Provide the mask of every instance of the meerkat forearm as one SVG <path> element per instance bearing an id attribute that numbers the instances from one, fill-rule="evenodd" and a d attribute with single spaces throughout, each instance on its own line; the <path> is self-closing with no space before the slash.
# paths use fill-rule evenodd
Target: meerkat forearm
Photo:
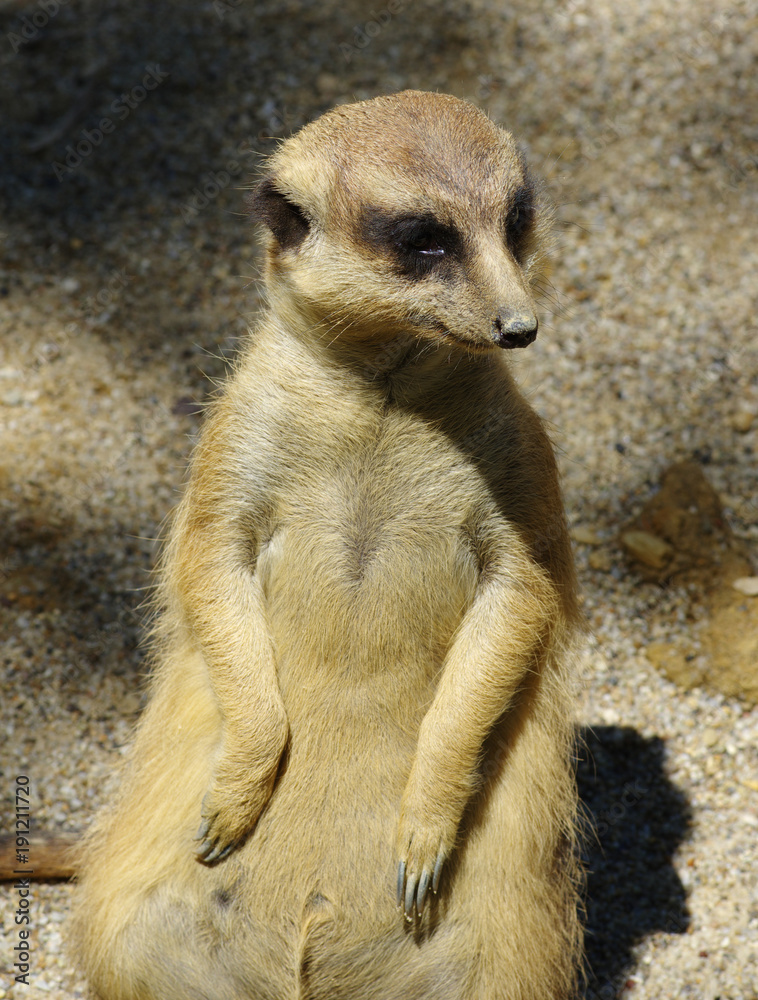
<path id="1" fill-rule="evenodd" d="M 192 641 L 198 645 L 207 665 L 208 677 L 224 722 L 224 735 L 218 751 L 214 779 L 204 799 L 198 835 L 198 856 L 207 863 L 223 858 L 253 826 L 270 795 L 288 733 L 288 721 L 277 682 L 275 658 L 260 580 L 255 563 L 253 540 L 247 537 L 238 517 L 204 516 L 191 524 L 183 543 L 175 547 L 177 554 L 171 575 Z"/>
<path id="2" fill-rule="evenodd" d="M 199 641 L 208 665 L 208 675 L 224 721 L 224 733 L 216 763 L 214 780 L 203 801 L 198 854 L 206 862 L 214 861 L 228 853 L 253 826 L 270 795 L 288 732 L 287 717 L 277 684 L 275 663 L 267 626 L 259 581 L 254 575 L 239 569 L 205 579 L 202 597 L 193 617 L 193 630 Z"/>
<path id="3" fill-rule="evenodd" d="M 416 754 L 402 800 L 397 838 L 398 864 L 397 897 L 407 919 L 423 911 L 429 887 L 437 891 L 443 863 L 452 850 L 463 811 L 476 785 L 476 772 L 484 741 L 496 720 L 506 711 L 529 669 L 535 669 L 535 653 L 546 644 L 559 612 L 556 591 L 544 572 L 530 562 L 523 546 L 511 531 L 503 530 L 501 561 L 489 563 L 473 603 L 462 622 L 443 665 L 434 699 L 421 724 Z M 514 573 L 513 562 L 518 553 L 518 573 Z"/>

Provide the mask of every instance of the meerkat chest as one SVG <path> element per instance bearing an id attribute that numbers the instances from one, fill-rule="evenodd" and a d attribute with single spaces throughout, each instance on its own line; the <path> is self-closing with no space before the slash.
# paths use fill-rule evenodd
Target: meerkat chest
<path id="1" fill-rule="evenodd" d="M 312 462 L 299 462 L 276 516 L 271 539 L 259 558 L 259 570 L 281 659 L 297 665 L 306 661 L 362 663 L 369 671 L 380 663 L 427 662 L 433 672 L 474 593 L 480 572 L 465 531 L 477 494 L 477 475 L 450 443 L 429 428 L 411 421 L 389 422 L 378 436 L 352 451 L 331 457 L 331 449 L 314 449 Z"/>
<path id="2" fill-rule="evenodd" d="M 352 454 L 336 456 L 333 461 L 321 454 L 312 464 L 306 461 L 293 478 L 293 488 L 282 508 L 278 528 L 285 535 L 309 537 L 321 552 L 330 554 L 332 570 L 356 581 L 366 580 L 373 574 L 388 574 L 395 562 L 406 562 L 410 554 L 430 565 L 443 554 L 448 560 L 451 549 L 463 544 L 462 529 L 469 516 L 472 503 L 481 500 L 481 479 L 454 446 L 431 428 L 406 422 L 397 427 L 391 425 Z"/>

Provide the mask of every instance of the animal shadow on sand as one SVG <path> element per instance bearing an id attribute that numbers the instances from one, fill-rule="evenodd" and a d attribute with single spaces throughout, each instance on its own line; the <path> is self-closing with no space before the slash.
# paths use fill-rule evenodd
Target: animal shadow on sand
<path id="1" fill-rule="evenodd" d="M 630 727 L 605 726 L 582 729 L 577 776 L 579 792 L 591 830 L 587 833 L 584 854 L 588 875 L 586 899 L 586 931 L 587 975 L 586 1000 L 614 1000 L 624 990 L 633 966 L 633 949 L 652 932 L 685 933 L 690 923 L 685 890 L 672 864 L 672 856 L 687 835 L 691 824 L 691 808 L 684 794 L 671 783 L 664 772 L 665 744 L 659 737 L 646 738 Z"/>

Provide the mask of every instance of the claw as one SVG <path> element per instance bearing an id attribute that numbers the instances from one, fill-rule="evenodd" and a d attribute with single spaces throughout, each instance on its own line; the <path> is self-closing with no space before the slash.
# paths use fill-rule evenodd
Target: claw
<path id="1" fill-rule="evenodd" d="M 413 912 L 414 899 L 416 892 L 416 879 L 415 875 L 411 875 L 407 880 L 405 893 L 404 906 L 404 910 L 405 916 L 408 921 L 411 921 Z"/>
<path id="2" fill-rule="evenodd" d="M 398 866 L 397 879 L 397 888 L 396 892 L 397 904 L 398 907 L 402 906 L 403 900 L 405 881 L 406 865 L 404 861 L 400 861 Z"/>
<path id="3" fill-rule="evenodd" d="M 211 864 L 217 860 L 219 849 L 216 845 L 209 852 L 204 855 L 203 861 L 207 864 Z"/>
<path id="4" fill-rule="evenodd" d="M 205 864 L 212 864 L 220 861 L 227 857 L 234 849 L 237 845 L 233 843 L 222 847 L 218 842 L 206 838 L 196 852 L 198 858 Z"/>
<path id="5" fill-rule="evenodd" d="M 210 826 L 210 819 L 204 819 L 201 823 L 196 835 L 194 839 L 197 841 L 201 841 L 205 840 Z"/>
<path id="6" fill-rule="evenodd" d="M 199 847 L 196 853 L 202 860 L 207 861 L 214 848 L 214 845 L 212 841 L 206 839 Z"/>
<path id="7" fill-rule="evenodd" d="M 430 874 L 426 866 L 422 871 L 419 882 L 416 897 L 416 906 L 417 912 L 420 916 L 423 911 L 431 878 Z"/>
<path id="8" fill-rule="evenodd" d="M 432 878 L 432 891 L 436 894 L 438 890 L 442 868 L 444 863 L 445 857 L 444 853 L 440 850 L 436 860 Z"/>

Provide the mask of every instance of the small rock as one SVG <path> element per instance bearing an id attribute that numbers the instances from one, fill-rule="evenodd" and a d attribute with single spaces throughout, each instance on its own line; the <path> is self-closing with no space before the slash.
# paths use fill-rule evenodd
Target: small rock
<path id="1" fill-rule="evenodd" d="M 606 548 L 602 550 L 594 551 L 589 554 L 588 563 L 592 569 L 607 572 L 611 570 L 613 564 L 613 560 L 611 554 Z"/>
<path id="2" fill-rule="evenodd" d="M 720 737 L 718 731 L 710 727 L 705 729 L 702 735 L 702 744 L 707 747 L 712 747 L 718 742 Z"/>
<path id="3" fill-rule="evenodd" d="M 674 549 L 668 542 L 649 532 L 640 530 L 630 530 L 622 533 L 620 537 L 621 543 L 630 555 L 645 565 L 657 569 L 663 569 L 668 563 L 673 555 Z"/>
<path id="4" fill-rule="evenodd" d="M 621 720 L 619 713 L 613 707 L 608 707 L 599 709 L 599 715 L 604 725 L 609 726 L 617 726 Z"/>
<path id="5" fill-rule="evenodd" d="M 80 287 L 80 283 L 77 278 L 67 277 L 60 282 L 60 289 L 66 294 L 72 294 L 78 291 Z"/>
<path id="6" fill-rule="evenodd" d="M 579 525 L 573 528 L 570 533 L 573 540 L 580 544 L 595 546 L 601 544 L 602 540 L 593 529 L 586 526 Z"/>
<path id="7" fill-rule="evenodd" d="M 739 433 L 745 433 L 749 432 L 753 424 L 756 415 L 752 411 L 745 409 L 741 409 L 733 413 L 730 419 L 730 423 L 733 429 Z"/>
<path id="8" fill-rule="evenodd" d="M 747 596 L 758 596 L 758 576 L 752 576 L 750 577 L 742 577 L 737 579 L 732 582 L 732 588 Z"/>

